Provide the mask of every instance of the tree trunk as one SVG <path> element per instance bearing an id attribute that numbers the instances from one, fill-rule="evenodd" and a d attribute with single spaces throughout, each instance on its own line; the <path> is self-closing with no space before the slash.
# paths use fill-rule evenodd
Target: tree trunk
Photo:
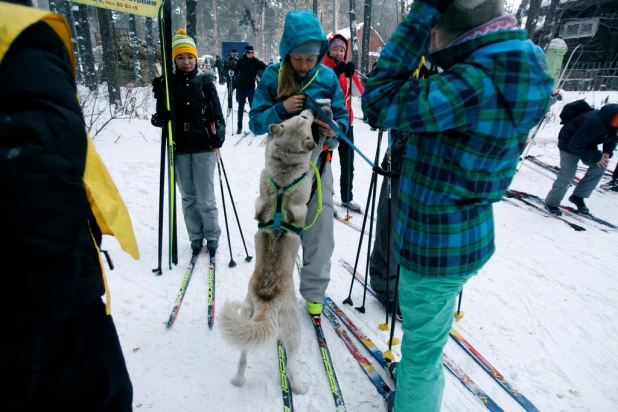
<path id="1" fill-rule="evenodd" d="M 561 0 L 551 0 L 550 6 L 546 18 L 542 33 L 543 33 L 539 40 L 539 44 L 542 49 L 546 51 L 546 49 L 553 38 L 555 33 L 555 28 L 558 22 L 558 16 L 557 9 Z"/>
<path id="2" fill-rule="evenodd" d="M 77 42 L 79 47 L 81 59 L 81 65 L 83 72 L 83 78 L 86 85 L 90 90 L 95 90 L 97 86 L 97 82 L 95 62 L 91 37 L 90 23 L 88 9 L 88 5 L 78 4 L 76 29 L 78 33 Z"/>
<path id="3" fill-rule="evenodd" d="M 155 50 L 152 33 L 153 25 L 153 19 L 147 16 L 146 21 L 146 26 L 145 35 L 147 51 L 148 61 L 148 69 L 151 80 L 155 78 L 156 74 L 155 65 L 155 58 L 154 60 Z"/>
<path id="4" fill-rule="evenodd" d="M 369 73 L 369 54 L 371 38 L 371 24 L 372 4 L 372 0 L 365 0 L 364 9 L 363 41 L 362 43 L 361 64 L 361 72 L 365 74 Z"/>
<path id="5" fill-rule="evenodd" d="M 74 52 L 74 56 L 76 64 L 77 72 L 77 81 L 83 84 L 84 80 L 83 75 L 83 71 L 81 67 L 80 51 L 77 42 L 77 34 L 75 25 L 75 21 L 72 8 L 73 8 L 73 3 L 68 1 L 61 1 L 58 5 L 57 3 L 58 12 L 64 16 L 67 21 L 69 27 L 71 31 L 71 40 Z"/>
<path id="6" fill-rule="evenodd" d="M 187 35 L 191 37 L 197 42 L 197 32 L 196 34 L 197 26 L 197 0 L 186 0 L 186 16 L 187 28 L 186 26 Z"/>
<path id="7" fill-rule="evenodd" d="M 258 38 L 259 40 L 258 25 L 257 17 L 258 13 L 258 1 L 259 3 L 260 8 L 262 4 L 262 0 L 254 0 L 253 5 L 253 14 L 252 19 L 256 22 L 254 23 L 252 33 L 253 31 L 253 43 L 254 47 L 258 47 Z M 221 59 L 225 59 L 224 55 Z"/>
<path id="8" fill-rule="evenodd" d="M 137 32 L 136 16 L 133 14 L 129 14 L 129 33 L 130 41 L 132 52 L 132 56 L 135 79 L 135 86 L 142 86 L 141 65 L 139 54 L 139 43 L 138 39 Z"/>
<path id="9" fill-rule="evenodd" d="M 57 13 L 58 11 L 56 4 L 56 0 L 49 0 L 49 10 L 53 12 Z M 61 1 L 63 0 L 59 0 Z"/>
<path id="10" fill-rule="evenodd" d="M 528 10 L 528 14 L 526 23 L 525 27 L 528 33 L 528 39 L 532 39 L 535 33 L 539 15 L 542 0 L 530 0 L 530 6 Z"/>
<path id="11" fill-rule="evenodd" d="M 332 4 L 333 10 L 332 21 L 333 27 L 332 29 L 333 33 L 336 33 L 338 29 L 337 22 L 337 0 L 333 0 L 333 6 Z"/>
<path id="12" fill-rule="evenodd" d="M 318 0 L 313 0 L 313 13 L 317 15 L 318 11 Z"/>
<path id="13" fill-rule="evenodd" d="M 218 37 L 217 16 L 217 7 L 216 0 L 212 0 L 212 8 L 213 28 L 213 37 L 215 45 L 215 49 L 219 43 L 218 41 Z"/>
<path id="14" fill-rule="evenodd" d="M 120 104 L 120 90 L 118 86 L 117 61 L 117 48 L 115 34 L 115 27 L 111 10 L 102 8 L 97 8 L 97 16 L 99 21 L 99 25 L 103 52 L 103 76 L 107 83 L 110 105 Z"/>
<path id="15" fill-rule="evenodd" d="M 518 27 L 521 28 L 522 24 L 522 18 L 524 14 L 524 12 L 528 5 L 530 0 L 522 0 L 518 8 L 516 15 L 517 21 L 518 23 Z"/>
<path id="16" fill-rule="evenodd" d="M 350 45 L 352 52 L 352 61 L 356 67 L 360 66 L 358 60 L 359 56 L 358 43 L 356 29 L 356 10 L 355 12 L 356 4 L 356 0 L 350 0 Z"/>
<path id="17" fill-rule="evenodd" d="M 261 20 L 261 47 L 260 49 L 261 57 L 264 58 L 266 52 L 265 49 L 265 10 L 267 5 L 265 0 L 262 1 Z"/>

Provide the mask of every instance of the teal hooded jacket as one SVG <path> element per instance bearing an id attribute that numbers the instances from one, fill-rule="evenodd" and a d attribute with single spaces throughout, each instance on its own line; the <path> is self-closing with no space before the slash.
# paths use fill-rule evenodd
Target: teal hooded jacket
<path id="1" fill-rule="evenodd" d="M 250 119 L 249 128 L 256 135 L 267 133 L 271 124 L 278 124 L 299 113 L 287 113 L 283 106 L 283 102 L 277 99 L 278 75 L 281 63 L 268 65 L 257 87 L 249 115 Z M 311 84 L 301 92 L 315 100 L 320 99 L 330 99 L 334 121 L 338 123 L 343 132 L 347 133 L 349 126 L 347 109 L 344 104 L 344 96 L 339 85 L 339 81 L 333 70 L 319 62 L 303 79 L 295 73 L 295 79 L 301 88 L 309 83 Z M 284 62 L 290 52 L 296 47 L 313 40 L 321 41 L 322 45 L 317 62 L 322 61 L 330 46 L 329 42 L 321 27 L 320 23 L 316 15 L 308 10 L 291 10 L 286 17 L 283 34 L 280 44 L 280 56 Z"/>

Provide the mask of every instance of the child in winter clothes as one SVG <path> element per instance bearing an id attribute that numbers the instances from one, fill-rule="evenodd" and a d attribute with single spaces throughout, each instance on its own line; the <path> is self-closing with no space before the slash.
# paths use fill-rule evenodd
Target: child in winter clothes
<path id="1" fill-rule="evenodd" d="M 333 69 L 339 80 L 340 85 L 344 95 L 345 105 L 348 111 L 348 117 L 350 128 L 347 136 L 352 142 L 354 141 L 353 130 L 353 121 L 354 117 L 352 107 L 351 95 L 360 96 L 364 92 L 364 88 L 356 74 L 353 62 L 347 62 L 348 56 L 348 41 L 340 34 L 334 34 L 329 38 L 330 44 L 329 52 L 324 58 L 323 64 Z M 360 205 L 352 201 L 353 197 L 354 159 L 354 150 L 345 142 L 341 140 L 338 150 L 341 168 L 340 181 L 340 186 L 341 200 L 344 206 L 356 211 L 361 211 Z"/>
<path id="2" fill-rule="evenodd" d="M 333 118 L 345 134 L 349 126 L 347 110 L 344 105 L 344 97 L 334 71 L 319 63 L 328 50 L 329 44 L 316 15 L 308 10 L 292 10 L 286 16 L 283 35 L 280 44 L 280 51 L 283 61 L 267 67 L 257 88 L 250 114 L 250 129 L 255 135 L 267 133 L 271 124 L 278 124 L 291 117 L 298 114 L 305 108 L 307 96 L 313 99 L 330 99 Z M 300 293 L 307 300 L 308 310 L 313 315 L 319 315 L 322 310 L 322 304 L 330 278 L 330 259 L 334 248 L 333 217 L 333 181 L 330 161 L 331 153 L 328 148 L 318 147 L 315 151 L 321 151 L 317 164 L 321 178 L 324 210 L 319 216 L 315 224 L 302 235 L 303 258 L 304 262 L 301 274 Z M 332 144 L 331 151 L 336 145 L 335 132 L 324 122 L 316 118 L 314 125 L 319 129 L 319 135 L 327 137 Z M 311 221 L 317 212 L 317 195 L 313 194 L 308 205 L 307 220 Z"/>
<path id="3" fill-rule="evenodd" d="M 185 29 L 180 29 L 172 41 L 172 55 L 175 65 L 175 72 L 173 78 L 175 119 L 174 139 L 176 146 L 176 157 L 175 161 L 176 179 L 181 194 L 184 219 L 191 242 L 191 247 L 194 253 L 200 252 L 203 240 L 207 239 L 207 248 L 211 254 L 216 251 L 221 231 L 218 222 L 218 212 L 216 204 L 214 180 L 214 172 L 218 154 L 217 149 L 221 147 L 225 138 L 225 123 L 214 82 L 214 74 L 210 72 L 205 73 L 197 68 L 197 51 L 193 39 L 186 35 Z M 153 80 L 153 87 L 157 104 L 157 112 L 153 117 L 152 124 L 161 128 L 171 118 L 166 108 L 164 89 L 164 79 L 160 77 Z"/>
<path id="4" fill-rule="evenodd" d="M 553 84 L 542 50 L 526 38 L 526 31 L 515 29 L 517 22 L 513 15 L 503 15 L 503 0 L 415 0 L 410 11 L 384 48 L 372 78 L 368 81 L 362 103 L 370 124 L 385 128 L 396 128 L 411 131 L 401 176 L 398 220 L 396 238 L 400 268 L 399 300 L 403 319 L 402 359 L 396 369 L 397 391 L 388 397 L 398 412 L 407 411 L 435 412 L 440 410 L 444 386 L 442 355 L 451 327 L 456 297 L 468 279 L 479 271 L 495 252 L 492 203 L 499 201 L 511 182 L 530 129 L 539 123 L 549 107 Z M 412 78 L 421 58 L 429 52 L 431 61 L 444 70 L 426 79 Z"/>
<path id="5" fill-rule="evenodd" d="M 609 104 L 604 106 L 599 110 L 593 110 L 578 116 L 567 122 L 560 131 L 558 147 L 560 151 L 560 173 L 553 185 L 545 200 L 547 210 L 556 215 L 562 215 L 560 204 L 576 174 L 578 164 L 580 160 L 588 167 L 585 175 L 578 183 L 573 193 L 568 200 L 576 205 L 580 213 L 590 213 L 584 199 L 589 198 L 603 176 L 613 152 L 618 144 L 618 104 Z M 602 151 L 598 150 L 598 145 L 602 145 Z"/>

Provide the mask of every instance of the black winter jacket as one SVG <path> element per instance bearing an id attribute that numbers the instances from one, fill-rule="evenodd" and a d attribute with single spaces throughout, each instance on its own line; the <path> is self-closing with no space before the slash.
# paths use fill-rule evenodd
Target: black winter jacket
<path id="1" fill-rule="evenodd" d="M 600 161 L 602 157 L 602 153 L 606 153 L 611 156 L 618 143 L 617 128 L 611 125 L 612 119 L 618 112 L 618 104 L 609 104 L 598 110 L 593 110 L 578 116 L 566 123 L 562 128 L 559 135 L 559 142 L 558 146 L 560 150 L 578 156 L 584 161 L 591 163 L 596 163 Z M 597 149 L 601 143 L 603 146 L 602 152 Z"/>
<path id="2" fill-rule="evenodd" d="M 266 69 L 266 65 L 257 58 L 247 58 L 246 56 L 242 56 L 238 61 L 234 69 L 235 79 L 235 87 L 240 90 L 244 90 L 255 89 L 256 85 L 256 77 Z"/>
<path id="3" fill-rule="evenodd" d="M 210 72 L 203 72 L 197 68 L 191 72 L 186 72 L 176 69 L 174 76 L 174 101 L 175 129 L 174 141 L 176 145 L 175 151 L 179 154 L 196 153 L 213 150 L 222 146 L 225 139 L 225 123 L 214 81 L 214 74 Z M 162 113 L 165 109 L 164 87 L 161 79 L 155 79 L 154 86 L 155 97 L 157 101 L 157 112 Z M 211 129 L 212 123 L 216 128 L 216 134 Z"/>
<path id="4" fill-rule="evenodd" d="M 100 244 L 101 232 L 93 216 L 83 183 L 86 160 L 87 141 L 81 108 L 76 98 L 76 86 L 68 54 L 62 40 L 46 23 L 40 22 L 28 28 L 15 40 L 0 65 L 0 170 L 3 177 L 0 181 L 0 189 L 3 199 L 0 203 L 0 224 L 4 241 L 0 253 L 0 260 L 3 265 L 3 294 L 0 305 L 5 327 L 33 331 L 47 329 L 80 312 L 89 304 L 100 299 L 104 292 L 99 256 L 93 238 Z"/>

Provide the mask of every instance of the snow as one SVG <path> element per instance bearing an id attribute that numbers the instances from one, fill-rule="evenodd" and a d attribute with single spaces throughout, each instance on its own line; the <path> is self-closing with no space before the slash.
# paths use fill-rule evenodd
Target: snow
<path id="1" fill-rule="evenodd" d="M 454 326 L 515 387 L 542 411 L 618 411 L 618 362 L 614 353 L 618 336 L 618 297 L 616 252 L 618 233 L 606 233 L 586 224 L 586 232 L 576 232 L 558 220 L 501 202 L 495 205 L 497 252 L 484 269 L 467 283 L 463 295 L 464 318 Z M 190 257 L 189 243 L 182 219 L 179 215 L 179 264 L 170 271 L 167 267 L 167 229 L 163 241 L 163 276 L 154 276 L 150 270 L 156 266 L 160 129 L 153 128 L 147 119 L 112 120 L 94 141 L 129 208 L 142 258 L 137 262 L 122 252 L 114 239 L 105 237 L 104 248 L 110 251 L 117 269 L 107 273 L 112 295 L 112 310 L 134 387 L 134 411 L 274 411 L 283 409 L 275 345 L 249 354 L 245 386 L 239 389 L 231 384 L 239 354 L 223 340 L 216 322 L 212 331 L 207 328 L 207 258 L 201 254 L 175 324 L 169 330 L 163 325 L 168 319 Z M 230 124 L 222 154 L 249 254 L 254 255 L 253 238 L 256 228 L 253 213 L 264 156 L 260 137 L 246 136 L 239 144 Z M 336 244 L 328 293 L 382 350 L 386 350 L 387 333 L 378 328 L 384 313 L 370 295 L 367 299 L 365 315 L 341 304 L 349 291 L 350 276 L 337 262 L 341 257 L 353 262 L 360 233 L 335 221 Z M 385 404 L 326 320 L 323 327 L 348 411 L 386 411 Z M 245 254 L 228 198 L 227 208 L 235 268 L 229 268 L 230 255 L 220 199 L 219 220 L 223 231 L 217 256 L 216 301 L 219 306 L 226 300 L 243 300 L 254 262 L 244 262 Z M 309 316 L 303 317 L 300 374 L 310 385 L 308 394 L 293 396 L 297 412 L 335 409 Z M 450 338 L 445 352 L 506 411 L 524 410 Z M 447 371 L 443 411 L 485 411 L 485 407 Z M 545 197 L 555 177 L 526 161 L 510 187 Z M 557 135 L 560 125 L 555 115 L 540 131 L 530 153 L 553 165 L 558 165 Z M 617 223 L 618 194 L 594 192 L 588 203 L 595 215 Z M 355 200 L 365 207 L 371 170 L 359 156 L 355 156 Z M 355 143 L 370 158 L 374 157 L 377 134 L 358 118 L 355 123 Z M 552 109 L 556 114 L 564 103 L 583 97 L 596 106 L 609 95 L 609 102 L 618 102 L 618 93 L 597 92 L 584 95 L 571 92 Z M 356 306 L 362 302 L 362 290 L 356 283 L 352 297 Z M 358 268 L 365 274 L 366 237 Z M 333 163 L 335 182 L 339 181 L 339 160 L 336 154 Z M 361 115 L 359 100 L 354 101 L 356 117 Z M 304 303 L 298 294 L 298 304 L 304 311 Z M 360 226 L 361 217 L 352 218 Z"/>

